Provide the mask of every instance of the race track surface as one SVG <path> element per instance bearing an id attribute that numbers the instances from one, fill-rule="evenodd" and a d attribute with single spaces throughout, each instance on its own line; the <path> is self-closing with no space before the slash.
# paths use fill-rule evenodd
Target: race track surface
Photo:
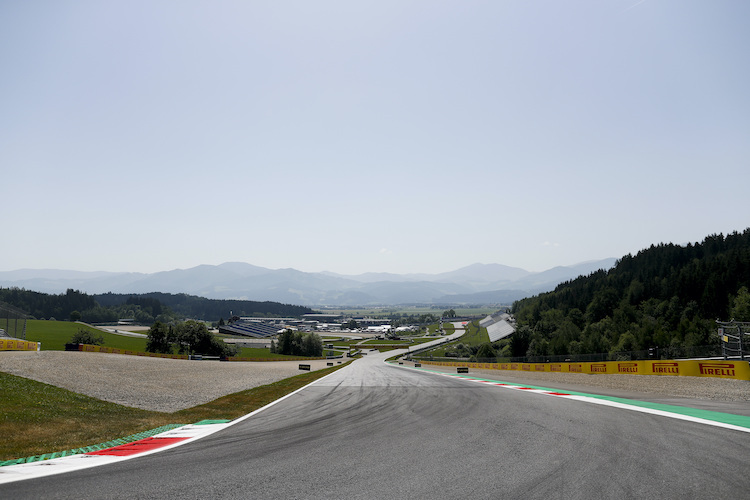
<path id="1" fill-rule="evenodd" d="M 731 498 L 743 496 L 750 486 L 750 434 L 695 423 L 484 384 L 383 364 L 386 354 L 372 353 L 275 405 L 216 434 L 167 451 L 111 465 L 0 486 L 1 498 L 328 498 Z"/>

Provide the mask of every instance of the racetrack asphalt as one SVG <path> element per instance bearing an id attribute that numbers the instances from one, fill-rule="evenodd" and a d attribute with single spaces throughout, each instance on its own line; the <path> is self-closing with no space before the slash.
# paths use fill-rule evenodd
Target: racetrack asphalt
<path id="1" fill-rule="evenodd" d="M 626 374 L 594 375 L 574 373 L 530 372 L 484 369 L 470 369 L 470 375 L 500 382 L 505 382 L 545 387 L 562 390 L 572 391 L 679 406 L 750 416 L 750 381 L 731 379 L 677 376 L 630 375 Z M 422 364 L 423 369 L 443 373 L 456 373 L 456 367 Z M 404 362 L 405 365 L 413 367 L 414 363 Z"/>
<path id="2" fill-rule="evenodd" d="M 268 409 L 201 440 L 149 456 L 87 470 L 3 485 L 0 496 L 11 498 L 360 498 L 726 498 L 741 497 L 750 487 L 748 474 L 750 434 L 653 415 L 628 411 L 524 391 L 512 390 L 382 363 L 391 353 L 371 354 L 322 379 Z"/>

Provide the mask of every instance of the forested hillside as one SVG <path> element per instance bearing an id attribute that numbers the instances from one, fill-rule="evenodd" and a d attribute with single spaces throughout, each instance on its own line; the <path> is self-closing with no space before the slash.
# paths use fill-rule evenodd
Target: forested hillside
<path id="1" fill-rule="evenodd" d="M 102 306 L 122 304 L 129 300 L 155 300 L 171 309 L 184 317 L 217 321 L 221 318 L 229 319 L 230 314 L 237 316 L 272 317 L 297 317 L 315 312 L 310 307 L 285 304 L 277 302 L 266 301 L 262 302 L 245 300 L 219 300 L 184 294 L 175 294 L 154 292 L 142 294 L 115 294 L 111 293 L 92 296 Z"/>
<path id="2" fill-rule="evenodd" d="M 91 296 L 76 290 L 68 289 L 66 293 L 57 295 L 38 292 L 17 288 L 0 288 L 0 301 L 23 311 L 31 317 L 36 318 L 66 320 L 70 318 L 71 312 L 89 310 L 97 307 L 96 301 Z"/>
<path id="3" fill-rule="evenodd" d="M 741 233 L 708 236 L 702 243 L 684 245 L 664 244 L 650 247 L 634 256 L 626 254 L 610 271 L 599 271 L 559 285 L 554 291 L 518 301 L 512 306 L 519 327 L 512 344 L 513 356 L 557 355 L 633 351 L 674 346 L 687 347 L 715 344 L 718 340 L 715 321 L 732 319 L 750 321 L 750 228 Z"/>
<path id="4" fill-rule="evenodd" d="M 196 319 L 216 322 L 222 319 L 229 319 L 230 313 L 241 316 L 296 317 L 315 311 L 307 307 L 282 304 L 275 302 L 260 302 L 236 300 L 215 300 L 181 294 L 176 295 L 160 293 L 142 294 L 108 294 L 91 296 L 79 291 L 70 289 L 63 294 L 49 294 L 16 288 L 0 288 L 0 301 L 26 312 L 30 317 L 39 319 L 80 320 L 90 323 L 102 323 L 115 322 L 122 318 L 134 319 L 139 324 L 150 325 L 156 320 L 166 323 L 187 319 Z"/>

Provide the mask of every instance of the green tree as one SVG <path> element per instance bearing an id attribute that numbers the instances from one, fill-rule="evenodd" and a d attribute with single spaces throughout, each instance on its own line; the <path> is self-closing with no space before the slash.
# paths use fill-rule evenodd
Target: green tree
<path id="1" fill-rule="evenodd" d="M 320 336 L 314 333 L 308 333 L 303 340 L 303 349 L 304 356 L 316 357 L 322 356 L 323 350 L 323 345 L 322 340 Z"/>
<path id="2" fill-rule="evenodd" d="M 278 340 L 278 344 L 276 347 L 276 352 L 280 354 L 290 354 L 293 349 L 293 345 L 294 331 L 290 329 L 287 329 L 279 335 Z"/>
<path id="3" fill-rule="evenodd" d="M 496 358 L 497 354 L 493 347 L 491 343 L 483 343 L 479 348 L 476 354 L 476 358 L 479 360 L 488 359 L 492 359 Z"/>
<path id="4" fill-rule="evenodd" d="M 228 356 L 237 353 L 235 349 L 213 335 L 208 329 L 205 323 L 192 320 L 177 325 L 176 340 L 179 344 L 179 352 L 190 354 L 200 354 L 214 356 Z"/>
<path id="5" fill-rule="evenodd" d="M 150 328 L 148 332 L 148 339 L 146 347 L 146 352 L 165 353 L 171 353 L 176 337 L 172 326 L 170 324 L 169 326 L 157 321 Z"/>
<path id="6" fill-rule="evenodd" d="M 534 333 L 528 346 L 528 350 L 523 354 L 526 356 L 545 356 L 549 354 L 549 342 L 541 336 Z"/>
<path id="7" fill-rule="evenodd" d="M 633 334 L 628 331 L 620 336 L 618 342 L 611 351 L 616 352 L 627 352 L 637 350 L 638 346 L 635 338 Z"/>
<path id="8" fill-rule="evenodd" d="M 429 324 L 436 323 L 437 319 L 434 315 L 430 313 L 425 313 L 427 314 L 422 314 L 418 317 L 417 322 L 423 325 L 425 324 Z"/>
<path id="9" fill-rule="evenodd" d="M 747 287 L 742 286 L 738 291 L 736 296 L 733 301 L 730 313 L 730 318 L 736 321 L 746 322 L 750 322 L 750 293 Z"/>
<path id="10" fill-rule="evenodd" d="M 278 343 L 275 347 L 276 352 L 280 354 L 299 356 L 304 356 L 317 357 L 322 356 L 323 348 L 322 340 L 319 335 L 312 333 L 303 334 L 300 332 L 289 329 L 287 329 L 278 337 Z"/>
<path id="11" fill-rule="evenodd" d="M 510 337 L 510 349 L 512 357 L 518 357 L 525 356 L 529 348 L 531 341 L 531 331 L 529 327 L 525 325 L 521 325 Z"/>
<path id="12" fill-rule="evenodd" d="M 72 337 L 69 343 L 74 344 L 101 345 L 104 343 L 104 336 L 96 334 L 90 330 L 83 329 L 79 329 Z"/>
<path id="13" fill-rule="evenodd" d="M 593 299 L 586 308 L 586 315 L 589 322 L 596 322 L 607 316 L 611 316 L 613 310 L 616 306 L 618 302 L 618 295 L 616 290 L 611 287 L 607 287 L 597 291 L 594 295 Z"/>

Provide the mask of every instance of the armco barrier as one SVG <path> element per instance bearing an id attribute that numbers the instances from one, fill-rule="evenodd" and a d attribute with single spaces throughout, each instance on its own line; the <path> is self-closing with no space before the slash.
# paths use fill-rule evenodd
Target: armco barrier
<path id="1" fill-rule="evenodd" d="M 361 344 L 357 344 L 359 348 L 364 349 L 380 350 L 381 349 L 385 350 L 396 349 L 402 349 L 411 348 L 416 346 L 419 344 L 389 344 L 385 343 L 381 344 L 375 343 L 365 343 Z"/>
<path id="2" fill-rule="evenodd" d="M 222 361 L 235 361 L 258 362 L 290 361 L 325 360 L 331 358 L 321 357 L 297 357 L 275 358 L 262 358 L 240 357 L 229 357 L 227 358 L 222 358 Z"/>
<path id="3" fill-rule="evenodd" d="M 495 363 L 445 362 L 422 360 L 420 363 L 444 366 L 534 372 L 578 373 L 595 375 L 602 374 L 628 374 L 670 376 L 688 376 L 737 379 L 742 380 L 750 380 L 750 362 L 737 360 L 651 360 L 633 361 L 541 363 Z"/>
<path id="4" fill-rule="evenodd" d="M 28 351 L 37 351 L 39 347 L 38 343 L 34 342 L 16 339 L 10 339 L 4 338 L 0 340 L 0 351 L 5 350 Z"/>

